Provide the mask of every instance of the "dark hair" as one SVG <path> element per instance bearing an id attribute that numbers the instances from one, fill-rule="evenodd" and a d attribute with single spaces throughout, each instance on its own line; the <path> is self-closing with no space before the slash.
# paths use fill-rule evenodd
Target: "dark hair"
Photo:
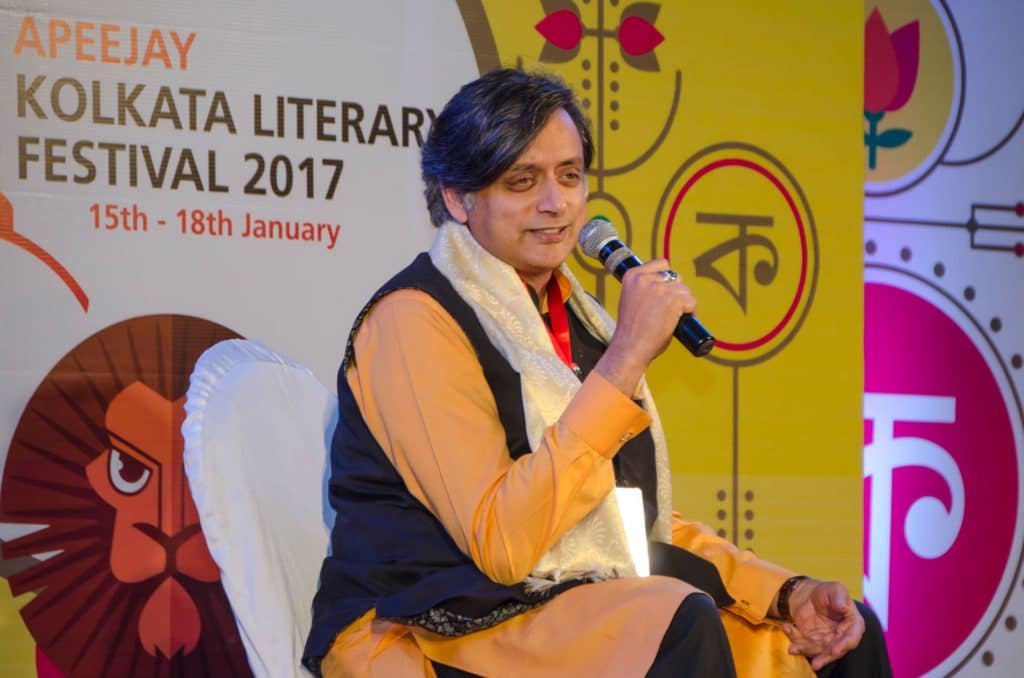
<path id="1" fill-rule="evenodd" d="M 593 154 L 593 144 L 588 124 L 576 102 L 572 90 L 554 76 L 513 69 L 494 70 L 463 86 L 449 101 L 433 123 L 427 139 L 422 149 L 421 166 L 427 204 L 432 223 L 437 227 L 451 217 L 443 201 L 442 187 L 454 188 L 464 193 L 470 193 L 490 185 L 516 161 L 546 124 L 551 114 L 561 108 L 569 114 L 579 132 L 583 147 L 585 168 L 589 168 Z"/>

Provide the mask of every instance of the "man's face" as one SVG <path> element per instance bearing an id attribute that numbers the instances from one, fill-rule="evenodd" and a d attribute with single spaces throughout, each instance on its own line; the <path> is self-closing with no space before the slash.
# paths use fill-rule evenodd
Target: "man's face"
<path id="1" fill-rule="evenodd" d="M 547 282 L 551 274 L 568 256 L 575 244 L 584 220 L 586 200 L 582 141 L 573 120 L 563 108 L 552 114 L 538 135 L 509 169 L 490 185 L 474 193 L 468 210 L 458 194 L 450 190 L 445 190 L 445 199 L 449 210 L 457 220 L 467 222 L 473 237 L 489 252 L 515 268 L 527 283 L 539 291 Z"/>

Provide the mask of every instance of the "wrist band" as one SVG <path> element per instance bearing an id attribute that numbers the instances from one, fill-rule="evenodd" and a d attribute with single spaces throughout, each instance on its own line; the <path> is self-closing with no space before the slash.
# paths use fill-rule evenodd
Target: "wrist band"
<path id="1" fill-rule="evenodd" d="M 780 618 L 785 621 L 793 621 L 789 606 L 789 599 L 795 587 L 800 581 L 809 578 L 805 575 L 798 575 L 789 578 L 783 583 L 778 592 L 777 597 L 777 603 L 776 607 Z"/>

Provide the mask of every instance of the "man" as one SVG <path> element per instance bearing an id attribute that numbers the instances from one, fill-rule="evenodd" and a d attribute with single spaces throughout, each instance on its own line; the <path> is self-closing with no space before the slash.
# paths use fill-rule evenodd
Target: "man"
<path id="1" fill-rule="evenodd" d="M 616 324 L 586 295 L 564 265 L 586 218 L 586 176 L 593 152 L 591 135 L 570 90 L 547 77 L 502 69 L 464 86 L 437 117 L 423 150 L 422 167 L 431 219 L 440 228 L 433 247 L 382 287 L 356 320 L 339 374 L 340 421 L 333 443 L 330 494 L 338 516 L 314 605 L 314 622 L 306 650 L 306 665 L 327 675 L 677 676 L 810 675 L 823 667 L 837 675 L 886 675 L 887 662 L 877 623 L 871 619 L 871 643 L 861 643 L 866 621 L 842 584 L 804 578 L 760 560 L 672 513 L 664 437 L 642 375 L 650 363 L 667 348 L 680 315 L 695 310 L 695 298 L 660 259 L 625 274 Z M 615 485 L 640 488 L 654 576 L 637 578 L 626 541 Z"/>

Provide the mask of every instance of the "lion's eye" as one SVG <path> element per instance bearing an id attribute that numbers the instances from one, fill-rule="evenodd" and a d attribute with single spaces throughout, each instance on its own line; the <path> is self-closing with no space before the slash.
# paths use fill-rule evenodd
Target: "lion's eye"
<path id="1" fill-rule="evenodd" d="M 113 486 L 122 493 L 130 495 L 136 494 L 142 490 L 148 482 L 151 475 L 150 469 L 130 455 L 122 452 L 112 447 L 110 451 L 109 474 Z"/>

